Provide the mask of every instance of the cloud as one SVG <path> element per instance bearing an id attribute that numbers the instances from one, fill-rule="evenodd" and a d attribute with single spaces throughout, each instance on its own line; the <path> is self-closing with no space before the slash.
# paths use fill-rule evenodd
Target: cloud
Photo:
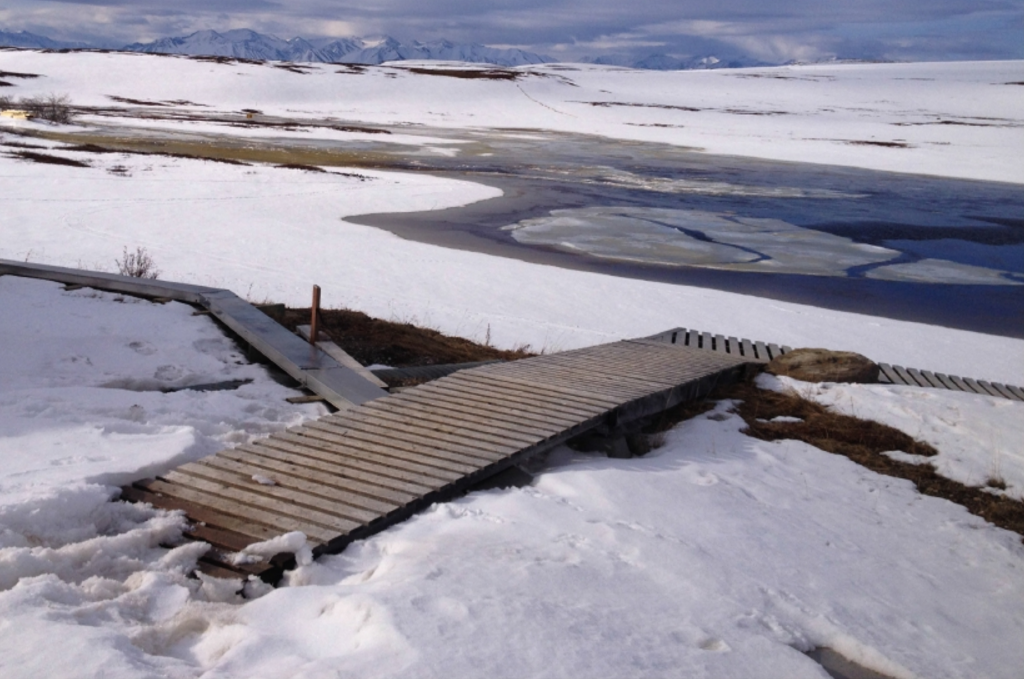
<path id="1" fill-rule="evenodd" d="M 393 35 L 401 39 L 440 39 L 516 46 L 569 58 L 611 51 L 642 56 L 657 52 L 697 57 L 718 51 L 721 57 L 748 56 L 773 61 L 836 55 L 841 57 L 952 58 L 1024 58 L 1024 41 L 1019 40 L 1019 28 L 1024 22 L 1024 0 L 853 0 L 826 4 L 818 0 L 649 0 L 629 3 L 613 0 L 255 0 L 0 0 L 0 29 L 27 30 L 55 38 L 120 44 L 207 29 L 222 30 L 245 27 L 283 37 L 304 36 Z"/>

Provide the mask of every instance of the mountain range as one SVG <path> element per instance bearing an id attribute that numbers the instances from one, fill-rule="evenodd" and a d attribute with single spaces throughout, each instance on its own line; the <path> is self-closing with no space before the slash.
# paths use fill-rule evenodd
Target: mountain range
<path id="1" fill-rule="evenodd" d="M 123 51 L 204 56 L 219 56 L 258 60 L 364 64 L 378 64 L 391 61 L 418 60 L 441 60 L 491 64 L 505 67 L 554 62 L 551 57 L 517 49 L 501 49 L 478 44 L 459 44 L 444 40 L 426 43 L 414 41 L 404 43 L 390 37 L 372 41 L 356 38 L 332 38 L 310 39 L 297 37 L 287 40 L 245 29 L 220 32 L 204 30 L 186 36 L 163 38 L 148 43 L 135 43 L 113 48 Z M 653 54 L 639 59 L 622 55 L 614 55 L 579 59 L 580 62 L 657 70 L 703 69 L 766 65 L 762 62 L 746 59 L 723 61 L 713 56 L 697 58 L 680 58 L 664 54 Z M 91 45 L 58 41 L 24 31 L 17 33 L 0 31 L 0 46 L 39 49 L 89 49 Z"/>

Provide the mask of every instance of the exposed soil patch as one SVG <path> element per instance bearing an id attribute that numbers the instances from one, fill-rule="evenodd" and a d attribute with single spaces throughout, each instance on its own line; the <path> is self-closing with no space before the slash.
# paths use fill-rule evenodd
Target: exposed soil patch
<path id="1" fill-rule="evenodd" d="M 242 63 L 249 64 L 262 64 L 262 61 L 237 57 L 215 56 L 189 56 L 190 59 L 203 62 L 223 64 L 238 64 Z"/>
<path id="2" fill-rule="evenodd" d="M 762 390 L 751 384 L 740 384 L 729 388 L 721 397 L 740 400 L 737 411 L 747 424 L 745 434 L 766 441 L 789 439 L 801 440 L 827 452 L 842 455 L 875 472 L 912 481 L 921 493 L 950 500 L 999 527 L 1024 535 L 1024 503 L 988 492 L 981 488 L 967 486 L 939 475 L 932 464 L 913 464 L 892 459 L 882 454 L 886 451 L 900 451 L 914 455 L 930 457 L 938 453 L 929 444 L 918 441 L 898 430 L 879 423 L 834 413 L 796 395 Z M 774 418 L 784 416 L 800 418 L 801 422 L 770 422 Z"/>
<path id="3" fill-rule="evenodd" d="M 835 413 L 794 393 L 781 393 L 760 389 L 748 382 L 716 389 L 705 400 L 685 403 L 663 413 L 649 423 L 644 432 L 652 435 L 666 431 L 681 422 L 713 409 L 716 401 L 729 398 L 738 402 L 735 412 L 747 423 L 743 434 L 765 441 L 792 439 L 802 441 L 827 452 L 844 456 L 876 473 L 912 481 L 922 494 L 943 498 L 964 506 L 968 511 L 997 526 L 1024 536 L 1024 502 L 994 494 L 985 489 L 999 489 L 1006 484 L 999 478 L 988 479 L 984 487 L 971 487 L 938 475 L 932 463 L 914 464 L 891 459 L 882 452 L 896 451 L 931 458 L 938 453 L 930 444 L 916 440 L 895 428 L 875 422 Z M 794 421 L 770 421 L 780 417 L 794 418 Z"/>
<path id="4" fill-rule="evenodd" d="M 49 147 L 41 145 L 27 143 L 21 142 L 5 142 L 4 145 L 10 147 L 20 148 L 27 149 L 45 149 Z"/>
<path id="5" fill-rule="evenodd" d="M 274 166 L 281 169 L 293 169 L 307 171 L 311 172 L 326 173 L 326 170 L 317 166 L 291 163 L 293 164 L 283 164 Z"/>
<path id="6" fill-rule="evenodd" d="M 518 351 L 507 351 L 483 345 L 461 338 L 447 336 L 435 330 L 422 328 L 411 324 L 375 319 L 361 312 L 342 310 L 321 310 L 321 331 L 363 365 L 379 364 L 401 367 L 497 360 L 512 360 L 532 356 L 528 347 Z M 281 323 L 293 331 L 299 325 L 309 325 L 312 310 L 288 308 Z"/>
<path id="7" fill-rule="evenodd" d="M 67 158 L 31 151 L 19 151 L 8 154 L 14 157 L 39 163 L 70 166 L 75 167 L 89 167 L 91 166 L 87 163 Z"/>
<path id="8" fill-rule="evenodd" d="M 515 81 L 521 79 L 523 74 L 515 71 L 500 69 L 435 69 L 411 67 L 404 69 L 410 72 L 423 75 L 431 75 L 449 77 L 464 79 L 475 79 L 498 80 Z"/>
<path id="9" fill-rule="evenodd" d="M 315 70 L 313 67 L 303 66 L 288 62 L 283 63 L 275 63 L 274 67 L 295 73 L 302 74 L 307 74 Z"/>
<path id="10" fill-rule="evenodd" d="M 164 107 L 172 105 L 164 102 L 143 100 L 112 95 L 107 95 L 109 99 L 121 103 L 142 106 L 149 106 Z"/>
<path id="11" fill-rule="evenodd" d="M 850 140 L 843 142 L 852 145 L 877 146 L 891 148 L 911 148 L 910 144 L 904 142 L 886 141 L 854 140 Z"/>
<path id="12" fill-rule="evenodd" d="M 11 72 L 0 70 L 0 78 L 9 78 L 32 79 L 42 77 L 38 74 L 15 72 Z"/>
<path id="13" fill-rule="evenodd" d="M 14 87 L 13 83 L 11 83 L 4 81 L 0 80 L 0 87 Z"/>
<path id="14" fill-rule="evenodd" d="M 689 112 L 699 112 L 706 109 L 693 107 L 666 105 L 652 104 L 627 103 L 623 102 L 607 102 L 593 101 L 587 102 L 582 101 L 573 103 L 581 103 L 597 107 L 622 107 L 645 108 L 651 108 L 682 111 Z"/>

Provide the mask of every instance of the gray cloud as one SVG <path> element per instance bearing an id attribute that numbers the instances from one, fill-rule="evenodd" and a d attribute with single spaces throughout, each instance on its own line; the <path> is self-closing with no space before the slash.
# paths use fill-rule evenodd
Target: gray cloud
<path id="1" fill-rule="evenodd" d="M 139 0 L 0 0 L 0 30 L 29 30 L 59 39 L 82 40 L 114 45 L 207 29 L 251 28 L 283 37 L 302 36 L 393 35 L 401 39 L 450 39 L 454 41 L 517 46 L 566 58 L 613 53 L 641 56 L 658 52 L 682 56 L 747 56 L 770 60 L 829 56 L 916 59 L 1024 57 L 1024 41 L 1020 41 L 1020 27 L 1024 22 L 1024 0 L 850 0 L 826 5 L 819 0 L 717 0 L 649 0 L 640 3 L 615 0 L 418 0 Z"/>

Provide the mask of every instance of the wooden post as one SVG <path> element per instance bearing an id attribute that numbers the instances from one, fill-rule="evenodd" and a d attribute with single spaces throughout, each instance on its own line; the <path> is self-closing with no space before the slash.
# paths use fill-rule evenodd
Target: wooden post
<path id="1" fill-rule="evenodd" d="M 309 341 L 312 345 L 316 343 L 318 336 L 318 327 L 321 289 L 318 285 L 314 285 L 313 290 Z"/>

